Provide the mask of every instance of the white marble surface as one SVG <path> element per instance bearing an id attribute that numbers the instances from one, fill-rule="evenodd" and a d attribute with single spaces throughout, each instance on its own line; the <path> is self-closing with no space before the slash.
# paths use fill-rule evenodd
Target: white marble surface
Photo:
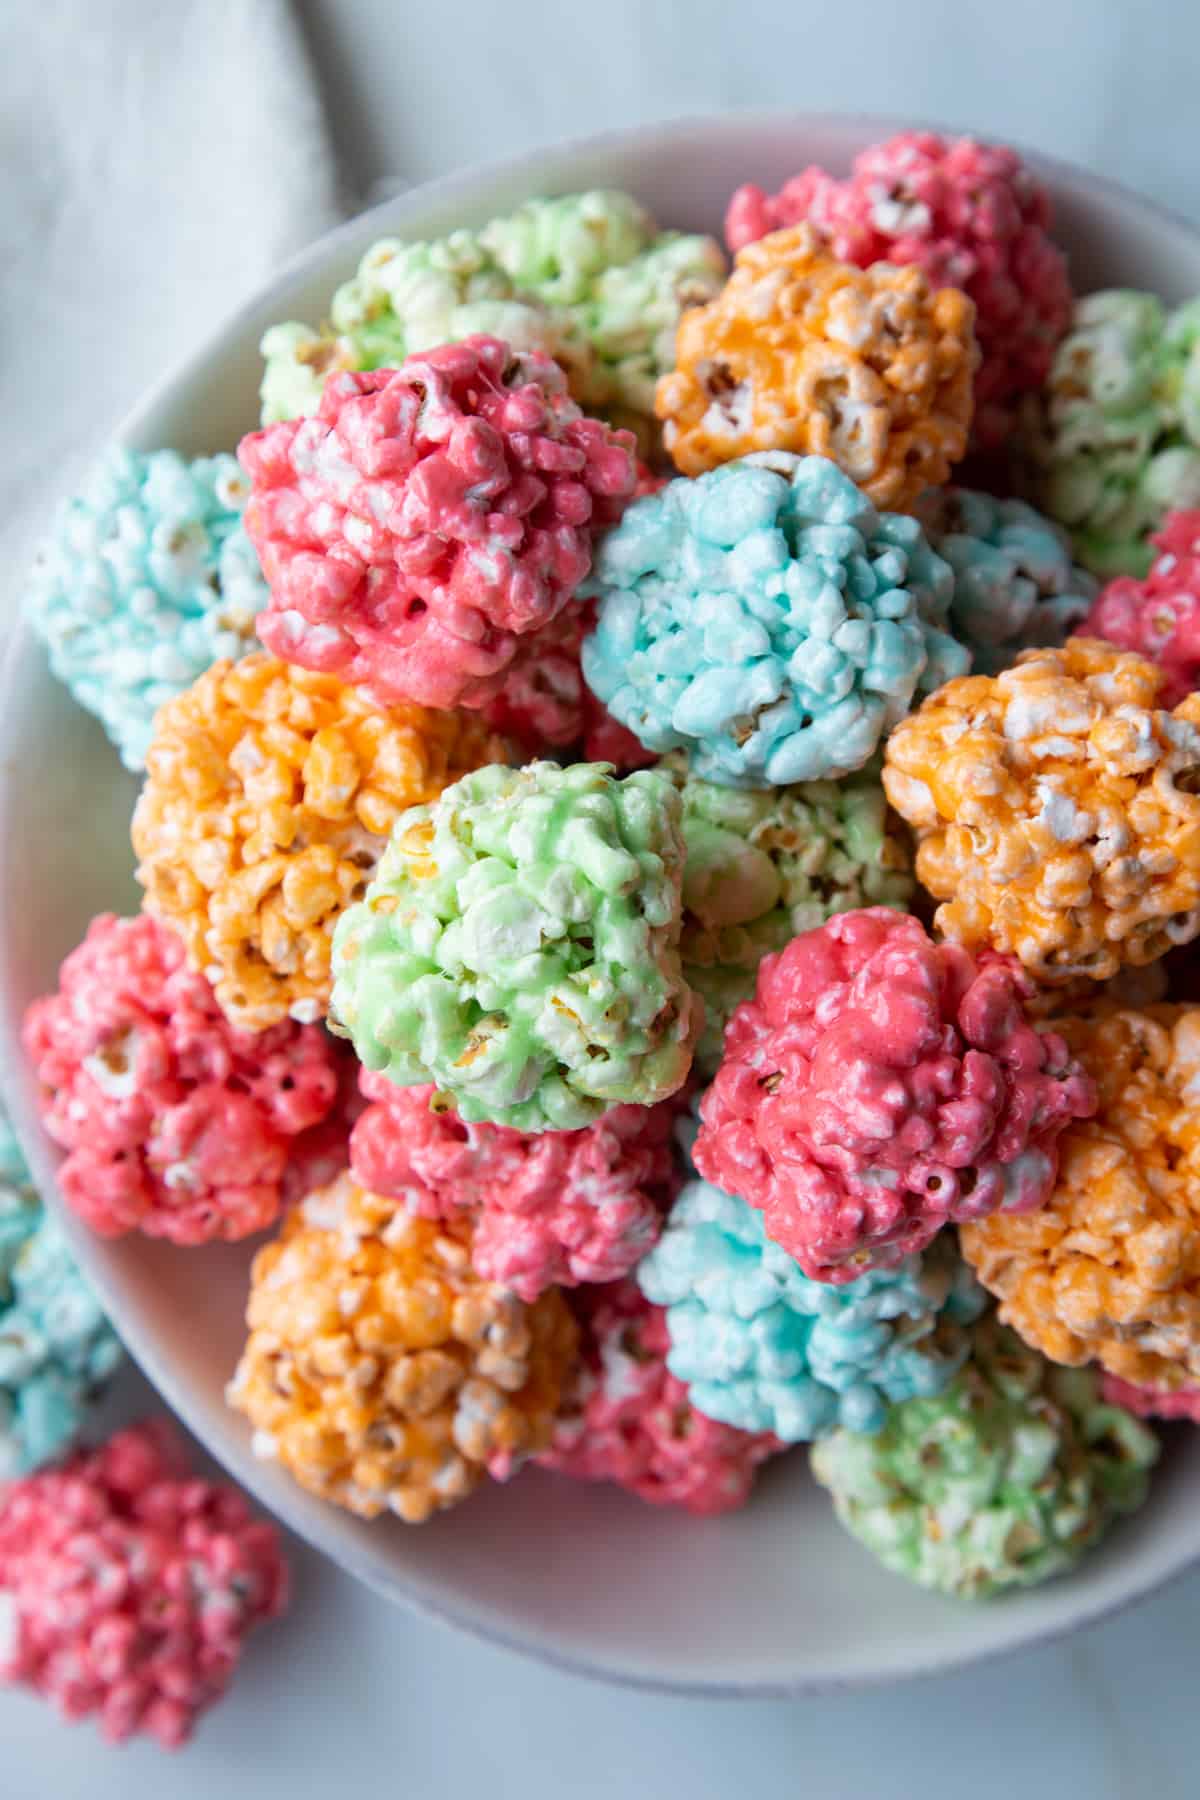
<path id="1" fill-rule="evenodd" d="M 644 1793 L 660 1800 L 717 1800 L 779 1792 L 827 1800 L 958 1800 L 1059 1800 L 1189 1800 L 1197 1791 L 1200 1727 L 1195 1704 L 1200 1573 L 1123 1616 L 1063 1644 L 935 1682 L 800 1703 L 689 1702 L 603 1688 L 538 1667 L 386 1607 L 296 1548 L 297 1600 L 291 1618 L 255 1643 L 236 1691 L 184 1756 L 169 1762 L 149 1745 L 107 1752 L 86 1727 L 64 1730 L 38 1702 L 0 1693 L 0 1795 L 5 1800 L 122 1800 L 133 1782 L 162 1800 L 283 1800 L 334 1792 L 350 1778 L 359 1792 L 447 1800 L 484 1790 L 496 1800 Z M 320 65 L 349 193 L 390 177 L 410 181 L 567 134 L 729 106 L 817 107 L 949 120 L 1075 158 L 1200 217 L 1200 139 L 1192 103 L 1200 44 L 1198 0 L 1013 0 L 986 10 L 954 0 L 763 1 L 753 10 L 707 0 L 608 0 L 604 7 L 446 0 L 418 8 L 391 0 L 302 0 L 300 11 Z M 117 1401 L 129 1413 L 149 1404 L 135 1376 Z"/>

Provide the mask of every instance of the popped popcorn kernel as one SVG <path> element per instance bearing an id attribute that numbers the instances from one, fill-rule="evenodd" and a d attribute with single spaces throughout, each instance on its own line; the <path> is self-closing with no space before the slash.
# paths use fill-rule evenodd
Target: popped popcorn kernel
<path id="1" fill-rule="evenodd" d="M 908 511 L 925 487 L 942 483 L 966 451 L 978 350 L 974 339 L 974 304 L 956 287 L 933 288 L 919 268 L 878 264 L 862 271 L 831 257 L 813 228 L 802 224 L 746 245 L 737 254 L 734 271 L 717 299 L 684 312 L 676 335 L 676 369 L 660 378 L 655 402 L 667 449 L 682 474 L 695 475 L 752 452 L 781 451 L 827 456 L 843 469 L 878 507 Z"/>
<path id="2" fill-rule="evenodd" d="M 1160 697 L 1162 706 L 1173 706 L 1200 686 L 1200 510 L 1170 512 L 1150 540 L 1157 553 L 1144 580 L 1124 574 L 1107 583 L 1079 628 L 1082 635 L 1100 638 L 1157 662 L 1165 676 Z"/>
<path id="3" fill-rule="evenodd" d="M 1001 1317 L 1053 1361 L 1075 1366 L 1093 1360 L 1124 1381 L 1171 1393 L 1200 1384 L 1200 1008 L 1162 1003 L 1139 1010 L 1113 1008 L 1088 1017 L 1056 1019 L 1055 1027 L 1089 1073 L 1100 1095 L 1095 1117 L 1071 1124 L 1060 1141 L 1059 1175 L 1044 1208 L 1027 1218 L 1000 1216 L 963 1226 L 962 1251 L 985 1286 L 999 1297 Z"/>
<path id="4" fill-rule="evenodd" d="M 221 662 L 161 711 L 147 760 L 148 777 L 134 814 L 132 835 L 148 909 L 182 933 L 191 966 L 209 976 L 222 1010 L 238 1029 L 264 1030 L 289 1017 L 307 1022 L 323 1018 L 330 993 L 330 943 L 335 919 L 365 889 L 395 819 L 405 807 L 431 799 L 465 770 L 503 756 L 505 747 L 477 719 L 405 705 L 381 710 L 333 676 L 314 674 L 259 652 L 234 664 Z"/>
<path id="5" fill-rule="evenodd" d="M 703 1101 L 693 1159 L 701 1176 L 762 1211 L 766 1232 L 815 1281 L 849 1282 L 873 1269 L 892 1268 L 925 1246 L 945 1224 L 1040 1207 L 1054 1184 L 1058 1138 L 1071 1119 L 1086 1117 L 1096 1107 L 1094 1086 L 1059 1036 L 1032 1028 L 1023 1003 L 1030 984 L 1014 963 L 991 955 L 976 959 L 957 945 L 931 942 L 919 921 L 878 907 L 839 915 L 762 961 L 755 998 L 737 1007 L 726 1033 L 724 1058 Z"/>
<path id="6" fill-rule="evenodd" d="M 1153 663 L 1094 639 L 1076 637 L 1057 649 L 1027 651 L 1001 675 L 953 680 L 898 726 L 885 747 L 884 787 L 892 804 L 918 835 L 917 876 L 940 904 L 934 922 L 943 935 L 974 950 L 986 945 L 1015 955 L 1040 982 L 1111 978 L 1122 965 L 1150 962 L 1200 932 L 1200 792 L 1200 697 L 1190 696 L 1171 712 L 1161 709 L 1163 674 Z"/>
<path id="7" fill-rule="evenodd" d="M 289 1213 L 279 1238 L 260 1251 L 254 1260 L 247 1314 L 249 1337 L 228 1393 L 229 1403 L 251 1420 L 256 1454 L 281 1464 L 305 1489 L 366 1519 L 388 1512 L 415 1524 L 465 1498 L 486 1475 L 505 1480 L 527 1458 L 546 1446 L 577 1349 L 578 1330 L 557 1289 L 526 1306 L 513 1292 L 472 1272 L 473 1222 L 463 1215 L 436 1221 L 418 1217 L 393 1200 L 370 1192 L 344 1174 Z"/>

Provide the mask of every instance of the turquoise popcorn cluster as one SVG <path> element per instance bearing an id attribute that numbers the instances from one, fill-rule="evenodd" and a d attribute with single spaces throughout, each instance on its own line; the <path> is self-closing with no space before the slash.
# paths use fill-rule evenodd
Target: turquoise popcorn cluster
<path id="1" fill-rule="evenodd" d="M 19 1147 L 7 1121 L 0 1119 L 0 1481 L 30 1473 L 62 1453 L 77 1435 L 85 1409 L 117 1367 L 122 1355 L 120 1344 L 75 1265 L 59 1226 L 42 1208 Z"/>
<path id="2" fill-rule="evenodd" d="M 889 1404 L 941 1392 L 965 1360 L 969 1350 L 968 1326 L 984 1311 L 985 1295 L 951 1248 L 940 1243 L 893 1269 L 873 1271 L 846 1285 L 810 1281 L 789 1254 L 767 1238 L 757 1210 L 700 1179 L 686 1184 L 673 1206 L 661 1239 L 639 1267 L 636 1275 L 645 1297 L 667 1308 L 669 1370 L 688 1386 L 691 1401 L 706 1417 L 750 1431 L 770 1431 L 787 1444 L 814 1440 L 839 1427 L 870 1434 L 883 1428 Z"/>
<path id="3" fill-rule="evenodd" d="M 269 597 L 258 558 L 240 522 L 249 486 L 234 457 L 225 454 L 188 460 L 171 449 L 145 454 L 114 448 L 100 461 L 82 490 L 64 504 L 32 570 L 27 598 L 28 617 L 47 646 L 53 671 L 83 708 L 97 716 L 128 769 L 142 770 L 157 708 L 189 687 L 217 659 L 239 657 L 254 645 L 254 619 Z"/>
<path id="4" fill-rule="evenodd" d="M 598 598 L 597 624 L 584 643 L 582 666 L 587 683 L 613 716 L 654 753 L 685 749 L 697 776 L 732 787 L 765 787 L 841 777 L 866 765 L 886 733 L 906 715 L 915 695 L 969 670 L 970 654 L 946 629 L 955 578 L 913 517 L 878 512 L 846 474 L 826 458 L 771 451 L 742 458 L 638 500 L 602 539 L 586 590 Z"/>
<path id="5" fill-rule="evenodd" d="M 916 510 L 933 548 L 951 565 L 955 580 L 950 612 L 952 632 L 971 652 L 973 672 L 994 676 L 1012 664 L 1022 649 L 1060 645 L 1085 617 L 1099 588 L 1095 578 L 1074 563 L 1068 534 L 1023 501 L 960 487 L 927 490 Z"/>
<path id="6" fill-rule="evenodd" d="M 402 812 L 365 898 L 342 914 L 334 935 L 332 1016 L 349 1035 L 364 1066 L 405 1087 L 432 1082 L 466 1122 L 490 1121 L 530 1132 L 580 1129 L 619 1103 L 652 1104 L 681 1088 L 689 1072 L 703 1007 L 683 979 L 679 951 L 683 849 L 680 794 L 666 773 L 642 770 L 618 781 L 608 764 L 534 762 L 520 769 L 485 766 L 446 788 L 435 802 Z"/>

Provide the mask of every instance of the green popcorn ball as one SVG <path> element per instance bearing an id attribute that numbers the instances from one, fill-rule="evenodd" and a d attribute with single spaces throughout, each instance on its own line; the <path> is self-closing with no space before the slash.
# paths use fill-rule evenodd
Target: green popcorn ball
<path id="1" fill-rule="evenodd" d="M 679 948 L 684 857 L 681 797 L 668 775 L 651 770 L 616 779 L 610 765 L 536 762 L 521 769 L 484 767 L 445 789 L 436 802 L 402 812 L 368 892 L 338 922 L 334 939 L 332 1012 L 366 1067 L 405 1087 L 433 1082 L 466 1122 L 490 1121 L 527 1131 L 580 1129 L 619 1103 L 652 1104 L 676 1091 L 687 1078 L 703 1008 L 682 977 Z"/>
<path id="2" fill-rule="evenodd" d="M 1148 539 L 1167 511 L 1200 506 L 1200 298 L 1169 312 L 1155 295 L 1116 288 L 1093 294 L 1077 303 L 1071 329 L 1058 348 L 1047 387 L 1025 412 L 1025 450 L 1031 466 L 1033 498 L 1071 533 L 1076 556 L 1083 565 L 1104 578 L 1123 573 L 1144 576 L 1154 555 Z"/>
<path id="3" fill-rule="evenodd" d="M 721 1060 L 724 1029 L 736 1006 L 754 994 L 758 966 L 763 957 L 836 913 L 879 904 L 906 910 L 916 889 L 909 841 L 885 802 L 877 762 L 841 781 L 817 781 L 782 789 L 752 790 L 719 786 L 690 774 L 685 754 L 675 751 L 659 765 L 676 782 L 682 796 L 685 858 L 681 947 L 685 979 L 705 1000 L 705 1023 L 695 1052 L 699 1069 L 710 1074 Z"/>
<path id="4" fill-rule="evenodd" d="M 948 1594 L 975 1599 L 1037 1584 L 1070 1569 L 1119 1515 L 1135 1510 L 1144 1500 L 1159 1444 L 1152 1432 L 1125 1409 L 1103 1402 L 1096 1373 L 1053 1366 L 990 1315 L 977 1326 L 970 1361 L 941 1394 L 905 1400 L 890 1409 L 882 1431 L 873 1437 L 839 1429 L 815 1445 L 810 1456 L 815 1477 L 831 1492 L 840 1521 L 893 1572 Z"/>

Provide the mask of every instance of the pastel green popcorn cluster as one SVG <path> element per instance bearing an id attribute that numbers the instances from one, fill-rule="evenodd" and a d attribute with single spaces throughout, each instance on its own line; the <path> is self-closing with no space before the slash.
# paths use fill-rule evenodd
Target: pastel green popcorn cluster
<path id="1" fill-rule="evenodd" d="M 879 904 L 906 910 L 916 889 L 907 836 L 886 804 L 877 763 L 840 781 L 818 781 L 783 789 L 736 789 L 705 781 L 690 772 L 685 755 L 675 752 L 660 765 L 681 789 L 685 851 L 681 948 L 685 979 L 705 1001 L 705 1022 L 696 1050 L 697 1065 L 708 1074 L 720 1061 L 725 1027 L 736 1006 L 753 995 L 761 958 L 838 912 Z"/>
<path id="2" fill-rule="evenodd" d="M 95 1398 L 122 1358 L 121 1346 L 76 1266 L 57 1222 L 44 1211 L 11 1128 L 0 1118 L 0 1482 L 30 1473 L 63 1452 L 78 1434 L 88 1403 Z"/>
<path id="3" fill-rule="evenodd" d="M 969 1353 L 966 1326 L 983 1311 L 985 1295 L 946 1239 L 891 1269 L 872 1271 L 851 1282 L 837 1285 L 809 1280 L 790 1255 L 766 1236 L 759 1211 L 700 1179 L 683 1187 L 657 1244 L 638 1267 L 637 1278 L 646 1298 L 666 1307 L 669 1337 L 668 1368 L 688 1386 L 691 1403 L 709 1418 L 753 1432 L 770 1431 L 786 1443 L 810 1441 L 842 1425 L 861 1433 L 883 1428 L 889 1403 L 940 1392 Z"/>
<path id="4" fill-rule="evenodd" d="M 1070 531 L 1078 560 L 1103 578 L 1125 573 L 1144 577 L 1155 554 L 1148 540 L 1168 511 L 1200 506 L 1200 297 L 1169 312 L 1155 294 L 1118 289 L 1091 294 L 1077 303 L 1071 329 L 1058 348 L 1046 389 L 1026 406 L 1023 443 L 1031 464 L 1033 494 L 1043 508 Z"/>
<path id="5" fill-rule="evenodd" d="M 683 307 L 711 299 L 725 279 L 725 259 L 713 238 L 658 230 L 651 218 L 628 194 L 596 190 L 548 200 L 533 200 L 477 231 L 459 230 L 432 242 L 383 239 L 367 251 L 355 276 L 334 293 L 327 325 L 319 331 L 293 321 L 270 328 L 261 345 L 266 364 L 261 393 L 264 424 L 315 411 L 326 376 L 335 369 L 368 369 L 398 364 L 412 353 L 481 333 L 500 337 L 519 349 L 543 350 L 564 364 L 574 397 L 591 411 L 605 411 L 645 428 L 652 418 L 655 380 L 674 360 L 674 330 Z"/>
<path id="6" fill-rule="evenodd" d="M 682 977 L 679 950 L 683 856 L 680 795 L 667 774 L 643 770 L 618 781 L 609 765 L 534 763 L 523 768 L 483 767 L 445 789 L 437 801 L 402 812 L 365 898 L 342 915 L 334 935 L 332 1012 L 366 1066 L 404 1087 L 432 1082 L 467 1122 L 487 1121 L 533 1131 L 580 1129 L 618 1103 L 652 1104 L 679 1089 L 689 1072 L 703 1008 Z"/>
<path id="7" fill-rule="evenodd" d="M 1021 499 L 999 499 L 987 493 L 955 486 L 928 490 L 915 509 L 934 550 L 949 563 L 954 573 L 954 592 L 949 611 L 953 633 L 971 651 L 973 672 L 992 675 L 1010 667 L 1023 649 L 1059 645 L 1084 619 L 1099 588 L 1095 578 L 1074 564 L 1068 534 Z"/>
<path id="8" fill-rule="evenodd" d="M 1095 1372 L 1052 1365 L 989 1315 L 976 1329 L 970 1361 L 941 1395 L 910 1399 L 892 1408 L 875 1437 L 840 1429 L 814 1446 L 811 1457 L 814 1474 L 832 1495 L 839 1518 L 890 1570 L 927 1587 L 974 1599 L 1042 1582 L 1071 1568 L 1115 1519 L 1143 1502 L 1159 1445 L 1153 1433 L 1124 1408 L 1104 1403 Z"/>
<path id="9" fill-rule="evenodd" d="M 255 619 L 269 596 L 256 553 L 241 523 L 249 485 L 234 457 L 224 454 L 187 460 L 172 449 L 141 453 L 114 448 L 97 465 L 82 489 L 64 504 L 31 572 L 25 605 L 32 625 L 47 646 L 52 669 L 81 707 L 98 717 L 128 769 L 142 770 L 157 708 L 186 689 L 217 660 L 239 658 L 255 645 Z"/>

